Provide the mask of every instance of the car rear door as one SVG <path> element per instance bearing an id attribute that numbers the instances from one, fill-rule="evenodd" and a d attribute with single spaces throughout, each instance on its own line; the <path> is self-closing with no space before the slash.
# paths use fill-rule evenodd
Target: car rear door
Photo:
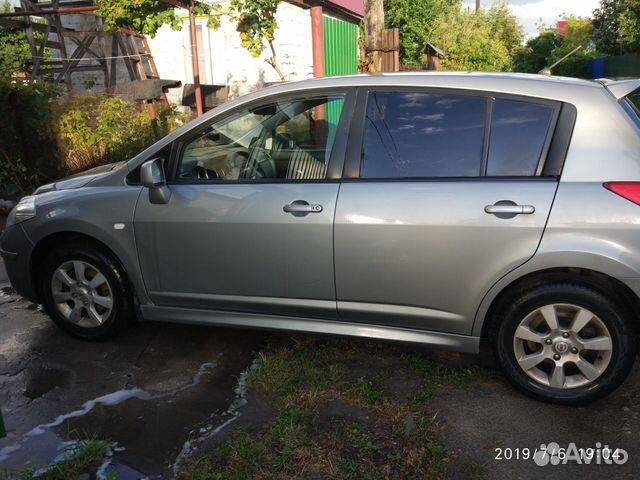
<path id="1" fill-rule="evenodd" d="M 270 99 L 238 108 L 190 132 L 174 144 L 169 178 L 170 200 L 165 204 L 155 204 L 142 192 L 135 214 L 135 228 L 141 266 L 150 298 L 156 305 L 283 314 L 336 317 L 333 253 L 333 221 L 355 93 L 343 90 L 303 92 Z"/>
<path id="2" fill-rule="evenodd" d="M 413 88 L 372 88 L 359 91 L 354 124 L 336 211 L 335 230 L 336 286 L 339 316 L 345 320 L 470 335 L 476 310 L 483 296 L 498 279 L 533 256 L 540 241 L 552 205 L 571 127 L 571 107 L 544 100 L 477 92 Z"/>

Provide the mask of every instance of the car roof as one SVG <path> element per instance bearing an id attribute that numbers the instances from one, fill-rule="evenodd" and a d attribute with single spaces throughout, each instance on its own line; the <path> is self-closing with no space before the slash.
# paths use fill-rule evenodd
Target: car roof
<path id="1" fill-rule="evenodd" d="M 576 103 L 586 102 L 595 91 L 605 91 L 613 85 L 607 82 L 556 76 L 548 76 L 537 74 L 475 72 L 408 72 L 352 75 L 318 78 L 287 82 L 268 87 L 246 97 L 260 98 L 279 93 L 302 91 L 319 88 L 374 87 L 426 87 L 491 92 L 527 96 Z"/>

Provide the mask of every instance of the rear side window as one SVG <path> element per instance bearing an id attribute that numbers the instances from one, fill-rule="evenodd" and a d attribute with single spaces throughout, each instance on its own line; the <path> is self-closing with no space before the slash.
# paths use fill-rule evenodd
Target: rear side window
<path id="1" fill-rule="evenodd" d="M 640 126 L 640 89 L 633 92 L 624 99 L 622 104 L 625 109 L 634 121 L 639 128 Z"/>
<path id="2" fill-rule="evenodd" d="M 543 152 L 555 110 L 553 106 L 527 102 L 500 99 L 496 99 L 493 107 L 488 161 L 486 176 L 532 176 L 536 174 L 536 170 Z"/>
<path id="3" fill-rule="evenodd" d="M 369 94 L 368 98 L 361 167 L 361 178 L 455 177 L 468 177 L 481 175 L 487 101 L 484 97 L 422 93 L 377 92 Z"/>

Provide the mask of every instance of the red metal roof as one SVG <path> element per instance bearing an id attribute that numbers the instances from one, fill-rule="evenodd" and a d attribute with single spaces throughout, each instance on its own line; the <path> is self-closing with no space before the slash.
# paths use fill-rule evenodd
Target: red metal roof
<path id="1" fill-rule="evenodd" d="M 327 0 L 327 4 L 333 4 L 344 9 L 349 11 L 359 16 L 364 17 L 364 0 Z"/>

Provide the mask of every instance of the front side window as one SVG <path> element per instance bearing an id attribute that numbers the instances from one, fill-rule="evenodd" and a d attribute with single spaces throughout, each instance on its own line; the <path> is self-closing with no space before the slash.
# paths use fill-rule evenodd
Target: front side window
<path id="1" fill-rule="evenodd" d="M 489 152 L 487 164 L 487 176 L 534 176 L 546 143 L 547 137 L 555 110 L 553 106 L 536 103 L 500 99 L 496 99 L 493 106 Z"/>
<path id="2" fill-rule="evenodd" d="M 379 92 L 370 94 L 368 98 L 361 167 L 361 178 L 455 177 L 466 177 L 479 176 L 481 172 L 486 118 L 487 101 L 484 97 L 450 94 Z"/>
<path id="3" fill-rule="evenodd" d="M 344 104 L 344 96 L 324 96 L 295 100 L 289 100 L 240 111 L 208 126 L 205 130 L 185 144 L 178 163 L 178 179 L 185 181 L 216 180 L 224 181 L 299 180 L 319 180 L 325 178 L 334 140 Z"/>

